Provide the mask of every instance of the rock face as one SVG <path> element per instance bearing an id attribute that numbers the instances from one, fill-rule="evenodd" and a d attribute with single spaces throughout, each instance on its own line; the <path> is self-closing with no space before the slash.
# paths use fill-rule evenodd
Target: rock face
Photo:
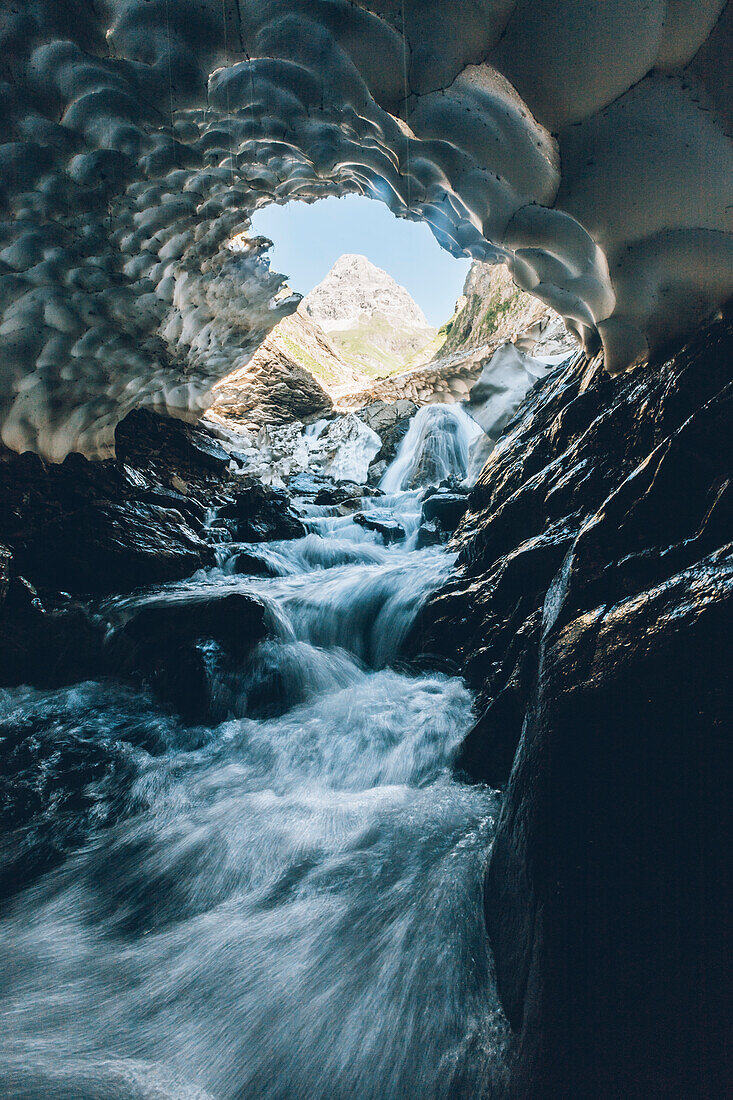
<path id="1" fill-rule="evenodd" d="M 513 282 L 511 274 L 505 265 L 492 265 L 476 261 L 471 265 L 455 315 L 444 327 L 446 340 L 439 354 L 441 358 L 466 350 L 513 340 L 517 335 L 538 322 L 549 312 L 536 298 L 523 291 Z"/>
<path id="2" fill-rule="evenodd" d="M 356 388 L 366 380 L 367 376 L 355 366 L 345 360 L 330 340 L 326 332 L 308 313 L 304 299 L 300 303 L 297 310 L 278 324 L 267 339 L 263 347 L 275 347 L 286 354 L 305 370 L 312 374 L 329 393 L 336 393 L 345 388 Z"/>
<path id="3" fill-rule="evenodd" d="M 704 331 L 667 362 L 613 379 L 582 357 L 537 384 L 509 424 L 471 496 L 469 512 L 457 534 L 459 573 L 427 608 L 420 629 L 438 650 L 458 647 L 468 679 L 479 691 L 481 714 L 456 763 L 464 772 L 493 785 L 509 784 L 485 884 L 485 908 L 502 1000 L 517 1037 L 512 1095 L 517 1097 L 724 1096 L 729 1088 L 723 1036 L 729 1024 L 720 966 L 726 955 L 727 856 L 729 745 L 725 732 L 733 707 L 726 661 L 730 651 L 733 595 L 730 366 L 733 324 L 724 321 Z"/>
<path id="4" fill-rule="evenodd" d="M 376 401 L 357 411 L 356 415 L 381 438 L 382 444 L 372 463 L 384 462 L 389 463 L 394 459 L 399 444 L 407 432 L 410 420 L 418 410 L 418 406 L 413 402 L 405 400 L 399 400 L 395 402 Z"/>
<path id="5" fill-rule="evenodd" d="M 387 374 L 427 362 L 434 355 L 437 330 L 429 325 L 424 315 L 405 288 L 363 256 L 347 254 L 338 260 L 323 281 L 303 299 L 302 306 L 308 317 L 327 333 L 329 340 L 349 366 L 368 376 Z"/>
<path id="6" fill-rule="evenodd" d="M 279 425 L 298 420 L 306 421 L 326 415 L 334 409 L 332 399 L 314 375 L 333 375 L 337 376 L 340 362 L 323 333 L 300 310 L 276 327 L 246 365 L 223 379 L 214 389 L 212 411 L 224 419 L 255 431 L 265 424 Z M 349 379 L 349 371 L 345 364 L 341 364 L 343 377 Z"/>

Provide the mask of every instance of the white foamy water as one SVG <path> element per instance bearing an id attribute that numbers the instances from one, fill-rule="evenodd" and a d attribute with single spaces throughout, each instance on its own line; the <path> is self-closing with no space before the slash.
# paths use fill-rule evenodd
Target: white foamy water
<path id="1" fill-rule="evenodd" d="M 56 768 L 63 752 L 72 763 L 58 783 L 75 797 L 49 801 L 43 827 L 13 831 L 9 853 L 36 853 L 24 887 L 6 899 L 0 912 L 0 1095 L 7 1100 L 236 1100 L 452 1100 L 496 1095 L 501 1081 L 504 1026 L 493 985 L 482 914 L 483 873 L 498 807 L 493 792 L 459 785 L 449 773 L 452 756 L 472 721 L 471 696 L 461 680 L 437 673 L 398 670 L 404 640 L 427 594 L 439 585 L 453 563 L 445 550 L 382 546 L 379 537 L 328 509 L 309 509 L 307 538 L 248 548 L 267 558 L 277 577 L 233 576 L 223 567 L 143 597 L 119 601 L 115 612 L 124 618 L 139 602 L 185 600 L 223 589 L 253 592 L 271 608 L 271 636 L 243 667 L 218 684 L 222 721 L 191 731 L 141 694 L 108 682 L 49 692 L 20 689 L 0 694 L 0 735 L 23 746 L 30 737 Z M 411 530 L 419 506 L 414 493 L 362 502 Z M 63 834 L 65 843 L 43 863 L 37 852 Z"/>

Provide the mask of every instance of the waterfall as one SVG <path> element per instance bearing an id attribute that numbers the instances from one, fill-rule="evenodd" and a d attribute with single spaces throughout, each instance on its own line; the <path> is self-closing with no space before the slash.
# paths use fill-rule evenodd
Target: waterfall
<path id="1" fill-rule="evenodd" d="M 454 558 L 442 548 L 411 549 L 421 509 L 416 491 L 363 499 L 362 508 L 399 520 L 407 536 L 391 547 L 336 506 L 300 503 L 309 534 L 288 542 L 225 545 L 226 562 L 188 580 L 114 602 L 118 622 L 139 610 L 229 592 L 250 593 L 269 608 L 270 634 L 240 668 L 210 668 L 211 723 L 190 728 L 147 694 L 109 681 L 50 691 L 22 688 L 0 693 L 2 734 L 47 761 L 45 780 L 55 796 L 40 824 L 11 830 L 4 840 L 6 858 L 24 869 L 0 914 L 0 1096 L 6 1100 L 59 1100 L 70 1096 L 141 1100 L 336 1100 L 413 1100 L 489 1096 L 503 1075 L 504 1024 L 491 974 L 482 910 L 483 870 L 498 807 L 493 791 L 459 785 L 449 771 L 453 753 L 474 720 L 471 694 L 459 678 L 400 665 L 403 642 L 425 598 L 448 574 Z M 436 478 L 464 473 L 470 424 L 461 409 L 431 406 L 418 413 L 388 478 L 398 487 L 434 468 Z M 273 576 L 236 576 L 228 566 L 237 550 L 264 556 Z M 23 770 L 12 781 L 23 792 Z"/>
<path id="2" fill-rule="evenodd" d="M 431 404 L 421 408 L 413 418 L 392 463 L 383 476 L 380 486 L 387 494 L 438 483 L 447 478 L 463 479 L 467 476 L 469 447 L 482 430 L 460 405 Z"/>

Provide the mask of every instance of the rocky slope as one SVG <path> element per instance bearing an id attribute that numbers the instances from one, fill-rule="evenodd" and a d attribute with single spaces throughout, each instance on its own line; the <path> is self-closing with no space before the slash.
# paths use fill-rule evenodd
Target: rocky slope
<path id="1" fill-rule="evenodd" d="M 348 365 L 369 377 L 411 368 L 428 361 L 437 349 L 438 332 L 428 324 L 424 315 L 405 288 L 363 256 L 346 254 L 338 260 L 322 282 L 303 299 L 302 306 L 308 317 L 326 332 L 331 343 Z"/>
<path id="2" fill-rule="evenodd" d="M 440 353 L 441 358 L 465 350 L 510 340 L 540 320 L 547 310 L 539 301 L 520 289 L 513 281 L 508 269 L 504 264 L 492 265 L 475 261 L 471 266 L 454 317 L 443 326 L 446 338 Z"/>
<path id="3" fill-rule="evenodd" d="M 117 459 L 94 463 L 77 454 L 70 455 L 62 465 L 50 464 L 30 453 L 19 455 L 0 447 L 0 686 L 25 682 L 52 686 L 109 672 L 108 654 L 101 651 L 105 625 L 88 611 L 88 601 L 149 585 L 178 580 L 215 563 L 216 534 L 205 525 L 209 507 L 233 507 L 248 540 L 303 534 L 303 527 L 290 512 L 286 495 L 232 472 L 232 458 L 208 432 L 140 410 L 119 423 L 116 434 Z"/>
<path id="4" fill-rule="evenodd" d="M 330 413 L 333 408 L 332 399 L 318 380 L 315 374 L 337 376 L 341 371 L 348 377 L 348 368 L 337 359 L 323 334 L 299 312 L 276 327 L 245 366 L 229 375 L 214 387 L 211 412 L 246 429 L 255 430 L 264 425 L 286 424 L 296 420 L 308 421 Z M 320 371 L 314 370 L 317 362 Z"/>
<path id="5" fill-rule="evenodd" d="M 496 346 L 508 341 L 536 355 L 553 355 L 577 347 L 577 339 L 569 334 L 560 316 L 517 286 L 505 264 L 490 264 L 473 261 L 454 315 L 440 330 L 446 338 L 436 357 L 436 363 L 446 366 L 470 352 Z"/>
<path id="6" fill-rule="evenodd" d="M 517 412 L 485 467 L 455 542 L 460 554 L 458 573 L 429 603 L 413 644 L 455 659 L 480 697 L 479 717 L 457 760 L 464 773 L 494 786 L 509 784 L 484 892 L 487 919 L 504 1007 L 516 1034 L 513 1097 L 723 1097 L 729 1085 L 723 1035 L 729 1023 L 719 969 L 726 950 L 728 797 L 724 787 L 731 754 L 725 732 L 733 707 L 728 669 L 733 582 L 730 360 L 733 352 L 733 324 L 723 321 L 700 333 L 672 359 L 613 378 L 582 355 L 537 384 Z"/>

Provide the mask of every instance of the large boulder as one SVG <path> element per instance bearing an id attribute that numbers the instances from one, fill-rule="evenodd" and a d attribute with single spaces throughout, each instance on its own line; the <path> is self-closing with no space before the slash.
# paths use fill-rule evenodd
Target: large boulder
<path id="1" fill-rule="evenodd" d="M 306 529 L 291 507 L 289 495 L 283 490 L 263 485 L 260 481 L 251 480 L 236 490 L 232 501 L 219 509 L 217 515 L 230 523 L 232 532 L 239 541 L 256 542 L 292 539 L 302 537 L 306 534 Z"/>
<path id="2" fill-rule="evenodd" d="M 373 402 L 357 411 L 356 415 L 381 438 L 381 447 L 372 461 L 375 464 L 383 461 L 389 464 L 395 456 L 397 450 L 409 427 L 410 420 L 418 410 L 417 404 L 407 399 L 399 399 L 393 402 L 389 402 L 381 400 Z"/>
<path id="3" fill-rule="evenodd" d="M 268 338 L 244 367 L 227 376 L 214 387 L 214 412 L 228 423 L 238 425 L 256 431 L 264 425 L 282 425 L 297 421 L 306 422 L 331 413 L 333 409 L 332 399 L 313 375 L 299 363 L 285 341 L 278 339 L 276 332 Z"/>
<path id="4" fill-rule="evenodd" d="M 45 588 L 80 594 L 99 595 L 184 578 L 200 567 L 214 563 L 214 552 L 195 532 L 178 511 L 140 502 L 90 501 L 67 511 L 58 511 L 15 540 L 15 551 L 19 569 Z"/>
<path id="5" fill-rule="evenodd" d="M 219 593 L 147 601 L 128 611 L 124 622 L 111 631 L 105 646 L 105 660 L 111 674 L 138 677 L 161 699 L 189 722 L 205 721 L 216 717 L 218 700 L 212 696 L 213 676 L 220 664 L 240 666 L 268 632 L 265 607 L 250 594 L 225 590 Z"/>
<path id="6" fill-rule="evenodd" d="M 456 530 L 468 507 L 468 498 L 466 494 L 453 492 L 440 491 L 430 495 L 422 504 L 422 522 L 435 522 L 444 533 L 452 533 Z"/>
<path id="7" fill-rule="evenodd" d="M 12 555 L 8 548 L 0 545 L 0 686 L 5 687 L 27 684 L 45 687 L 55 687 L 100 675 L 102 671 L 101 648 L 104 630 L 101 622 L 89 614 L 83 606 L 66 601 L 58 607 L 46 608 L 33 586 L 23 577 L 16 573 Z"/>
<path id="8" fill-rule="evenodd" d="M 398 521 L 391 517 L 386 517 L 381 514 L 358 512 L 353 517 L 354 523 L 368 530 L 380 535 L 387 546 L 405 539 L 406 535 L 405 529 Z"/>

